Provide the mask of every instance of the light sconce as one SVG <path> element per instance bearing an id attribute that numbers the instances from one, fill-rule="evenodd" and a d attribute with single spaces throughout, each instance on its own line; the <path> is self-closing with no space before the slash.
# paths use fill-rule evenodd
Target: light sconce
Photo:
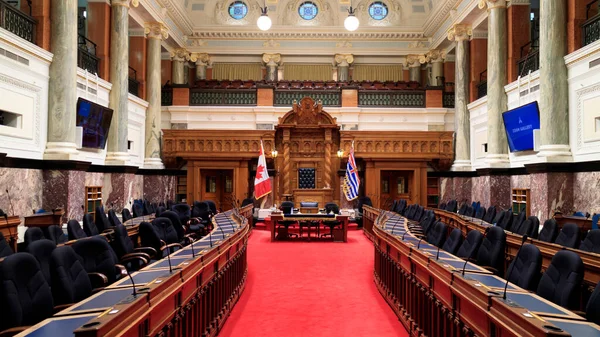
<path id="1" fill-rule="evenodd" d="M 271 152 L 272 158 L 277 158 L 278 154 L 278 151 L 276 150 L 272 150 Z"/>
<path id="2" fill-rule="evenodd" d="M 349 13 L 347 18 L 345 19 L 344 24 L 345 28 L 349 31 L 353 31 L 357 30 L 359 26 L 359 21 L 357 17 L 356 19 L 355 12 L 355 8 L 354 10 L 351 3 L 348 12 Z"/>
<path id="3" fill-rule="evenodd" d="M 268 12 L 268 8 L 265 3 L 265 7 L 261 9 L 261 15 L 258 19 L 257 21 L 257 25 L 260 30 L 265 31 L 269 30 L 271 28 L 272 22 L 267 13 Z"/>
<path id="4" fill-rule="evenodd" d="M 344 152 L 342 149 L 339 149 L 337 152 L 338 159 L 339 158 L 343 158 Z"/>

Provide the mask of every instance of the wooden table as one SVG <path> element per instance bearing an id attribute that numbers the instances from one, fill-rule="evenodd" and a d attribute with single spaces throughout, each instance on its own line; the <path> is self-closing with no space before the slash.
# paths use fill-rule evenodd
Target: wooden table
<path id="1" fill-rule="evenodd" d="M 56 225 L 61 226 L 62 224 L 62 216 L 65 214 L 63 209 L 58 209 L 54 211 L 30 215 L 24 217 L 24 225 L 28 227 L 37 227 L 46 228 L 52 225 Z"/>
<path id="2" fill-rule="evenodd" d="M 423 245 L 409 230 L 406 219 L 396 214 L 370 208 L 367 212 L 367 216 L 373 223 L 373 230 L 375 253 L 374 278 L 379 291 L 394 311 L 411 336 L 447 337 L 494 336 L 502 337 L 583 336 L 577 333 L 582 330 L 596 332 L 598 326 L 587 322 L 581 317 L 513 284 L 508 284 L 507 301 L 502 298 L 504 281 L 487 271 L 469 263 L 464 275 L 461 268 L 464 264 L 464 260 L 443 251 L 438 260 L 436 249 L 432 249 L 428 244 Z"/>
<path id="3" fill-rule="evenodd" d="M 18 233 L 18 225 L 22 222 L 18 216 L 10 216 L 6 218 L 0 216 L 0 231 L 3 235 L 5 239 L 15 253 L 17 249 Z"/>
<path id="4" fill-rule="evenodd" d="M 276 241 L 277 223 L 280 221 L 295 221 L 299 222 L 306 221 L 320 221 L 334 220 L 341 221 L 342 227 L 343 242 L 347 242 L 347 234 L 348 228 L 349 216 L 345 215 L 314 214 L 299 214 L 285 215 L 281 213 L 271 213 L 271 221 L 267 223 L 271 234 L 271 242 Z"/>

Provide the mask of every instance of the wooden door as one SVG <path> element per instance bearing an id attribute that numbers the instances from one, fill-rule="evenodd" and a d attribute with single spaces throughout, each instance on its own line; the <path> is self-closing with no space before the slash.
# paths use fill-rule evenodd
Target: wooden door
<path id="1" fill-rule="evenodd" d="M 201 169 L 202 193 L 202 200 L 211 200 L 215 202 L 217 209 L 224 210 L 228 210 L 232 208 L 232 198 L 234 194 L 234 175 L 232 169 L 225 169 L 221 170 L 215 169 Z"/>

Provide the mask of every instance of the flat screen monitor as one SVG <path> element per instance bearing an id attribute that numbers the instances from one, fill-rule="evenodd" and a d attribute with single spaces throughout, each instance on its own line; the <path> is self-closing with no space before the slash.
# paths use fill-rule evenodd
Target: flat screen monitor
<path id="1" fill-rule="evenodd" d="M 511 152 L 534 150 L 534 130 L 540 128 L 539 110 L 537 101 L 533 102 L 505 112 L 503 114 L 503 119 L 509 146 Z"/>
<path id="2" fill-rule="evenodd" d="M 91 148 L 104 149 L 105 147 L 108 134 L 113 114 L 113 110 L 79 97 L 77 104 L 77 114 L 76 125 L 83 128 L 82 147 Z"/>

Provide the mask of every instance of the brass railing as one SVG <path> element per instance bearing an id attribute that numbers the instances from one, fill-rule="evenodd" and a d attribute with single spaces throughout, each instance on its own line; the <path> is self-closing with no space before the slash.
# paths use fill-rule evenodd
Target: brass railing
<path id="1" fill-rule="evenodd" d="M 189 105 L 192 106 L 219 105 L 238 105 L 253 106 L 257 104 L 257 93 L 256 89 L 206 89 L 192 88 L 190 90 Z"/>
<path id="2" fill-rule="evenodd" d="M 284 89 L 278 90 L 278 89 L 274 91 L 274 106 L 292 106 L 294 101 L 301 102 L 299 101 L 307 95 L 317 102 L 320 101 L 325 106 L 337 107 L 341 106 L 341 90 L 337 89 L 331 90 L 323 89 L 325 90 L 302 90 Z"/>
<path id="3" fill-rule="evenodd" d="M 0 0 L 0 27 L 1 27 L 30 42 L 35 44 L 36 34 L 36 26 L 37 22 L 35 19 L 19 10 L 12 5 L 4 1 Z"/>
<path id="4" fill-rule="evenodd" d="M 583 36 L 583 46 L 588 45 L 600 39 L 600 13 L 599 6 L 600 2 L 597 0 L 595 0 L 586 5 L 586 21 L 582 24 Z"/>
<path id="5" fill-rule="evenodd" d="M 358 106 L 363 107 L 426 107 L 425 96 L 425 90 L 410 90 L 406 91 L 392 90 L 372 90 L 366 91 L 358 91 Z"/>
<path id="6" fill-rule="evenodd" d="M 99 59 L 96 55 L 96 44 L 92 41 L 88 39 L 79 33 L 78 38 L 78 48 L 77 63 L 78 67 L 83 69 L 93 74 L 98 74 L 99 70 Z"/>

